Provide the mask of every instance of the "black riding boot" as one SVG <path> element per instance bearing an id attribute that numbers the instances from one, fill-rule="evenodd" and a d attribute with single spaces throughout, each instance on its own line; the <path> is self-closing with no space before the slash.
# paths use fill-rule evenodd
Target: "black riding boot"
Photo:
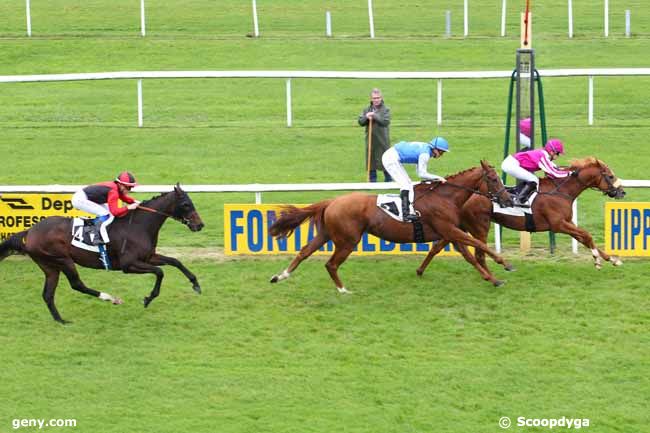
<path id="1" fill-rule="evenodd" d="M 96 246 L 103 245 L 104 243 L 103 239 L 101 235 L 101 226 L 104 221 L 105 220 L 100 220 L 99 218 L 95 218 L 93 222 L 94 226 L 94 231 L 95 231 L 93 239 L 92 244 Z"/>
<path id="2" fill-rule="evenodd" d="M 409 191 L 405 190 L 400 191 L 400 195 L 402 202 L 402 206 L 403 220 L 406 222 L 416 222 L 419 218 L 417 215 L 410 213 Z"/>
<path id="3" fill-rule="evenodd" d="M 525 182 L 516 197 L 516 203 L 519 205 L 525 205 L 527 200 L 531 193 L 535 191 L 537 184 L 534 182 Z"/>

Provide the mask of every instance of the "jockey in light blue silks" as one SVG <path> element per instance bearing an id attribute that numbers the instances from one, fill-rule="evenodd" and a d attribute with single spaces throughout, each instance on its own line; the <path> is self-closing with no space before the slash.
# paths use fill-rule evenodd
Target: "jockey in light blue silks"
<path id="1" fill-rule="evenodd" d="M 417 220 L 418 216 L 415 211 L 412 204 L 414 200 L 414 192 L 412 182 L 403 165 L 407 163 L 412 164 L 417 164 L 417 175 L 424 180 L 430 180 L 442 182 L 446 182 L 445 178 L 428 172 L 427 168 L 430 157 L 439 158 L 445 153 L 449 151 L 449 144 L 443 137 L 435 137 L 429 142 L 412 142 L 402 141 L 396 144 L 385 152 L 382 157 L 382 162 L 384 167 L 392 177 L 399 184 L 400 190 L 400 196 L 402 200 L 402 208 L 404 217 L 404 221 L 413 222 Z"/>

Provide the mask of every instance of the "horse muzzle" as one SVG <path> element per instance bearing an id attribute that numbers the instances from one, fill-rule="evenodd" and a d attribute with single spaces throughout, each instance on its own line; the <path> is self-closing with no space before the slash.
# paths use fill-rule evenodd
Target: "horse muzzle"
<path id="1" fill-rule="evenodd" d="M 619 188 L 614 189 L 607 192 L 607 195 L 612 198 L 618 199 L 622 199 L 626 194 L 623 188 L 619 187 Z"/>

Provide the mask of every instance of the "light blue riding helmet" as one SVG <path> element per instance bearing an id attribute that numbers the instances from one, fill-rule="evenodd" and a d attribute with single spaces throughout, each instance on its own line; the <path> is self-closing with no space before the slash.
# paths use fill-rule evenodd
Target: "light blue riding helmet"
<path id="1" fill-rule="evenodd" d="M 437 149 L 444 152 L 449 152 L 449 144 L 447 140 L 441 137 L 434 137 L 429 143 L 432 148 L 433 149 Z"/>

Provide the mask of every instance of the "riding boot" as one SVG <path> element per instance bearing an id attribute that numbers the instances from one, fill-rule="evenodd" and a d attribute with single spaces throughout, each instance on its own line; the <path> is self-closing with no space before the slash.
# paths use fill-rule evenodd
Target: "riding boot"
<path id="1" fill-rule="evenodd" d="M 536 190 L 537 183 L 533 182 L 525 182 L 521 188 L 515 199 L 516 203 L 521 206 L 526 204 L 528 198 L 532 192 Z"/>
<path id="2" fill-rule="evenodd" d="M 402 206 L 403 220 L 406 222 L 416 222 L 419 218 L 415 213 L 411 211 L 411 208 L 409 198 L 409 191 L 405 190 L 400 191 L 400 195 L 402 202 Z"/>
<path id="3" fill-rule="evenodd" d="M 106 245 L 102 243 L 102 244 L 98 245 L 100 257 L 100 260 L 106 270 L 110 270 L 111 268 L 111 264 L 106 247 Z"/>
<path id="4" fill-rule="evenodd" d="M 103 223 L 106 220 L 101 217 L 97 217 L 93 220 L 94 230 L 94 236 L 92 241 L 92 245 L 97 246 L 102 245 L 105 243 L 104 242 L 101 235 L 101 227 Z"/>

